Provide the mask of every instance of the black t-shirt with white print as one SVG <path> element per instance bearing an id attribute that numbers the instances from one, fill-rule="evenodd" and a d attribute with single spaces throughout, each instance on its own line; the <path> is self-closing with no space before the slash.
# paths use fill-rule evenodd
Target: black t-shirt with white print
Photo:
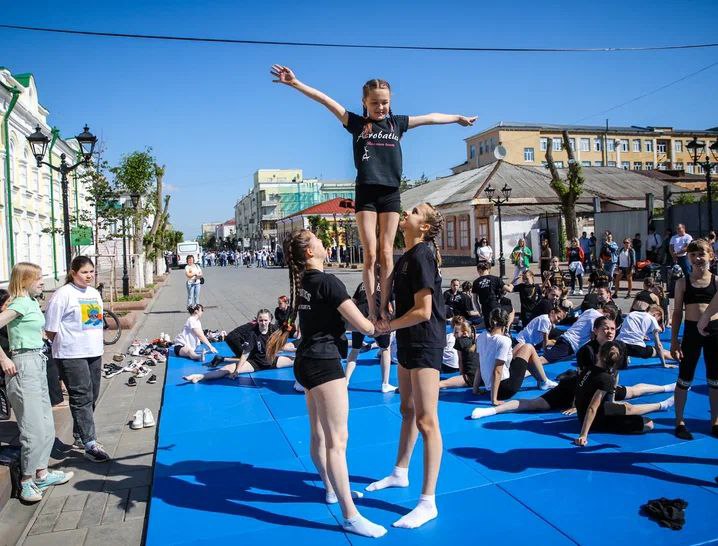
<path id="1" fill-rule="evenodd" d="M 368 316 L 369 312 L 368 300 L 363 281 L 357 287 L 353 296 L 353 299 L 357 306 L 364 316 Z M 375 295 L 376 310 L 381 306 L 381 286 L 379 282 L 376 282 Z"/>
<path id="2" fill-rule="evenodd" d="M 343 302 L 350 298 L 343 283 L 333 275 L 317 270 L 308 270 L 303 274 L 302 285 L 298 292 L 298 308 L 299 323 L 301 330 L 301 340 L 297 350 L 297 357 L 324 359 L 340 358 L 345 351 L 347 345 L 345 333 L 345 321 L 337 309 Z"/>
<path id="3" fill-rule="evenodd" d="M 402 154 L 399 140 L 408 129 L 409 117 L 404 115 L 390 115 L 379 121 L 373 120 L 359 116 L 348 111 L 348 120 L 345 128 L 352 134 L 354 161 L 357 170 L 356 183 L 361 184 L 386 186 L 399 188 L 402 174 Z"/>
<path id="4" fill-rule="evenodd" d="M 477 294 L 481 306 L 482 314 L 486 314 L 494 308 L 498 307 L 503 291 L 503 282 L 499 277 L 492 275 L 484 275 L 479 277 L 473 282 L 472 289 L 472 293 Z"/>
<path id="5" fill-rule="evenodd" d="M 395 266 L 393 284 L 396 308 L 396 316 L 401 317 L 413 307 L 415 294 L 421 290 L 428 288 L 432 293 L 432 309 L 431 316 L 428 320 L 407 328 L 397 329 L 396 336 L 398 348 L 444 348 L 446 344 L 445 317 L 445 307 L 441 289 L 442 279 L 438 269 L 433 247 L 430 243 L 420 242 L 401 256 Z"/>
<path id="6" fill-rule="evenodd" d="M 594 422 L 598 422 L 605 416 L 604 409 L 604 401 L 612 400 L 615 392 L 616 380 L 615 376 L 605 369 L 594 365 L 592 365 L 580 371 L 577 383 L 575 398 L 575 405 L 579 421 L 583 422 L 588 408 L 595 393 L 599 390 L 603 391 L 607 393 L 602 402 L 598 408 Z"/>

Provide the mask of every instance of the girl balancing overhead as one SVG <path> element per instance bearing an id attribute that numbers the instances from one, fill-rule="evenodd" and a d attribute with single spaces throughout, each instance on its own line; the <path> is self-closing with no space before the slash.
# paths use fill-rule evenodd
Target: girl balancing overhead
<path id="1" fill-rule="evenodd" d="M 388 318 L 388 292 L 382 294 L 381 309 L 377 311 L 374 297 L 375 285 L 375 265 L 377 257 L 377 225 L 378 229 L 378 254 L 382 287 L 387 285 L 393 269 L 393 246 L 399 220 L 400 204 L 400 182 L 402 174 L 402 155 L 400 141 L 406 131 L 418 126 L 457 123 L 463 126 L 471 126 L 477 118 L 464 116 L 435 113 L 418 116 L 394 115 L 391 109 L 391 89 L 389 83 L 380 79 L 372 79 L 364 84 L 362 92 L 363 112 L 361 116 L 350 112 L 329 96 L 299 81 L 290 68 L 274 64 L 271 70 L 275 82 L 291 86 L 310 98 L 327 107 L 353 136 L 354 163 L 357 170 L 355 202 L 356 218 L 364 255 L 363 280 L 369 304 L 369 319 L 379 317 Z"/>

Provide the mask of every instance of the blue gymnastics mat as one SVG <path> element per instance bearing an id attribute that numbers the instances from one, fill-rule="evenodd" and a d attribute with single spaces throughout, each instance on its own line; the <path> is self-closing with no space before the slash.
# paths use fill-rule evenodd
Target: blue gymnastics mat
<path id="1" fill-rule="evenodd" d="M 645 435 L 627 436 L 593 433 L 586 448 L 577 448 L 570 442 L 580 432 L 577 418 L 559 413 L 505 414 L 474 421 L 468 418 L 473 408 L 490 404 L 487 395 L 474 395 L 469 388 L 440 391 L 439 413 L 445 448 L 437 491 L 438 518 L 415 530 L 396 529 L 390 525 L 414 506 L 420 494 L 423 468 L 421 439 L 417 442 L 409 474 L 410 487 L 368 493 L 356 503 L 363 515 L 385 526 L 390 532 L 377 541 L 342 532 L 339 505 L 325 505 L 323 487 L 309 456 L 309 430 L 304 395 L 293 390 L 294 376 L 291 368 L 247 374 L 239 378 L 188 385 L 181 376 L 207 369 L 200 363 L 170 355 L 167 367 L 146 535 L 147 545 L 235 543 L 245 545 L 285 546 L 289 543 L 317 545 L 388 544 L 465 544 L 478 539 L 503 545 L 638 544 L 703 544 L 718 540 L 715 509 L 718 504 L 718 440 L 709 435 L 708 393 L 703 362 L 699 366 L 686 410 L 686 421 L 696 438 L 689 443 L 673 437 L 673 411 L 652 414 L 656 429 Z M 394 464 L 401 420 L 398 394 L 381 394 L 377 350 L 361 352 L 349 390 L 350 403 L 348 459 L 352 489 L 359 490 L 390 472 Z M 640 504 L 657 497 L 684 498 L 688 503 L 684 530 L 670 531 L 639 515 Z M 657 359 L 633 360 L 631 368 L 620 372 L 621 385 L 674 383 L 678 370 L 662 368 Z M 516 398 L 532 398 L 542 394 L 529 377 Z M 550 378 L 574 365 L 569 361 L 546 366 Z M 635 403 L 660 401 L 670 395 L 660 394 L 631 400 Z M 225 343 L 217 343 L 221 354 L 231 354 Z M 396 385 L 396 366 L 392 366 L 391 381 Z"/>

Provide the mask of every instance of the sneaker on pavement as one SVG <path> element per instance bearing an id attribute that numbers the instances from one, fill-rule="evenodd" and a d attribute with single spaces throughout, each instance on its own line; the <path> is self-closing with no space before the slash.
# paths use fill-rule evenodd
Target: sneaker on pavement
<path id="1" fill-rule="evenodd" d="M 113 355 L 113 361 L 119 363 L 121 363 L 124 359 L 124 355 L 120 353 L 118 353 Z"/>
<path id="2" fill-rule="evenodd" d="M 131 429 L 135 430 L 143 428 L 143 411 L 141 410 L 137 410 L 134 415 L 134 418 L 130 425 Z"/>
<path id="3" fill-rule="evenodd" d="M 157 376 L 154 374 L 150 376 L 147 381 L 148 384 L 155 384 L 157 381 Z"/>
<path id="4" fill-rule="evenodd" d="M 90 448 L 85 450 L 85 457 L 94 462 L 107 462 L 111 460 L 109 454 L 105 451 L 103 446 L 99 443 L 95 442 Z"/>
<path id="5" fill-rule="evenodd" d="M 65 472 L 57 470 L 52 471 L 48 471 L 46 477 L 42 480 L 34 480 L 37 487 L 41 492 L 52 486 L 66 484 L 74 476 L 74 472 Z"/>
<path id="6" fill-rule="evenodd" d="M 42 500 L 42 493 L 35 483 L 32 479 L 21 482 L 21 486 L 20 499 L 25 502 L 29 503 L 33 503 L 38 502 Z"/>
<path id="7" fill-rule="evenodd" d="M 134 376 L 130 376 L 132 377 L 129 377 L 126 384 L 131 387 L 135 387 L 137 386 L 137 382 Z"/>
<path id="8" fill-rule="evenodd" d="M 146 429 L 155 425 L 155 421 L 152 413 L 150 409 L 146 407 L 143 411 L 143 425 Z"/>
<path id="9" fill-rule="evenodd" d="M 150 374 L 150 372 L 149 368 L 143 365 L 141 366 L 140 366 L 136 373 L 136 377 L 139 378 L 145 377 Z"/>

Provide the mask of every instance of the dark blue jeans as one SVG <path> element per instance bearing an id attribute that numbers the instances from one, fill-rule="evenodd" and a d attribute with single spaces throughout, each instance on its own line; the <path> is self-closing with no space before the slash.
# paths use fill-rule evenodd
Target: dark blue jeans
<path id="1" fill-rule="evenodd" d="M 681 268 L 683 272 L 685 277 L 688 277 L 692 271 L 692 267 L 689 260 L 687 255 L 683 256 L 677 257 L 677 263 Z"/>
<path id="2" fill-rule="evenodd" d="M 90 358 L 66 359 L 56 359 L 60 375 L 68 390 L 70 410 L 73 418 L 73 436 L 80 439 L 85 444 L 96 439 L 94 419 L 93 413 L 99 395 L 101 378 L 101 356 Z"/>

